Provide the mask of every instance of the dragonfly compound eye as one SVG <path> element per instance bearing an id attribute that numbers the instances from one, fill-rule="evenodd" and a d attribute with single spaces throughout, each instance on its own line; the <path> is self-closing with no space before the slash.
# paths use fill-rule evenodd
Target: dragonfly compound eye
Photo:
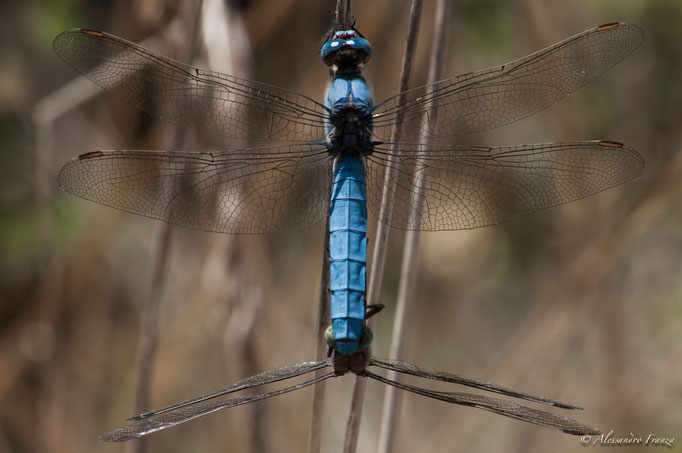
<path id="1" fill-rule="evenodd" d="M 337 32 L 335 38 L 324 43 L 320 51 L 320 55 L 327 66 L 338 66 L 346 64 L 352 64 L 358 66 L 364 65 L 370 58 L 372 54 L 372 47 L 369 41 L 350 32 Z"/>

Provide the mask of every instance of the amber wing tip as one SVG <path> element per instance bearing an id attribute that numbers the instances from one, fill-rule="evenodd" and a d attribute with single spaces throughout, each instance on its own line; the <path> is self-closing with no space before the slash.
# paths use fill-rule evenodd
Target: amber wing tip
<path id="1" fill-rule="evenodd" d="M 596 28 L 597 31 L 603 31 L 611 29 L 616 28 L 622 24 L 619 22 L 612 22 L 614 23 L 610 23 L 602 25 Z"/>
<path id="2" fill-rule="evenodd" d="M 605 140 L 599 141 L 599 145 L 605 147 L 619 148 L 623 148 L 624 144 L 618 142 Z"/>
<path id="3" fill-rule="evenodd" d="M 104 33 L 100 31 L 84 28 L 79 28 L 81 29 L 76 29 L 76 31 L 80 32 L 80 33 L 97 37 L 101 37 L 104 36 Z"/>
<path id="4" fill-rule="evenodd" d="M 89 152 L 79 155 L 77 159 L 81 160 L 93 158 L 101 157 L 105 154 L 101 151 L 92 151 L 94 152 Z"/>

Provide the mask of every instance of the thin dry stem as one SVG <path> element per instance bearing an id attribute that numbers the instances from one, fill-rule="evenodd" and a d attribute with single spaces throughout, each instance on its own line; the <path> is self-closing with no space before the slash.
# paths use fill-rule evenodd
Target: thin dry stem
<path id="1" fill-rule="evenodd" d="M 322 269 L 318 310 L 317 342 L 316 361 L 324 360 L 327 350 L 327 346 L 324 340 L 324 333 L 330 321 L 329 262 L 329 234 L 325 234 L 325 239 L 322 257 Z M 314 388 L 309 444 L 309 453 L 319 453 L 321 446 L 321 438 L 325 388 L 325 382 L 320 382 Z M 326 371 L 318 370 L 315 375 L 319 377 Z M 329 216 L 327 212 L 327 231 L 328 231 Z M 327 211 L 329 210 L 329 205 L 327 205 Z"/>
<path id="2" fill-rule="evenodd" d="M 329 261 L 329 204 L 327 204 L 327 225 L 322 256 L 322 270 L 318 308 L 317 339 L 316 361 L 322 360 L 326 357 L 327 348 L 324 338 L 325 331 L 330 322 Z M 309 445 L 308 449 L 309 453 L 319 453 L 321 447 L 322 425 L 324 403 L 325 383 L 321 382 L 314 388 L 311 418 Z M 349 28 L 352 23 L 352 0 L 337 0 L 336 15 L 336 22 L 342 28 Z M 323 370 L 316 371 L 316 377 L 323 375 Z M 327 195 L 328 201 L 331 194 Z"/>
<path id="3" fill-rule="evenodd" d="M 83 76 L 79 76 L 37 102 L 32 113 L 36 134 L 36 162 L 35 173 L 37 188 L 37 207 L 40 220 L 40 279 L 42 283 L 39 288 L 40 312 L 40 320 L 51 326 L 62 309 L 62 289 L 64 285 L 63 267 L 57 255 L 57 246 L 54 237 L 54 223 L 52 207 L 54 195 L 53 182 L 56 178 L 52 170 L 55 160 L 55 122 L 63 116 L 102 93 L 102 89 Z M 54 388 L 64 384 L 56 380 L 51 380 L 47 386 L 44 398 L 52 408 L 51 412 L 56 413 L 55 406 L 62 405 L 59 398 L 53 396 L 58 393 Z M 59 445 L 63 443 L 56 437 L 63 431 L 57 424 L 56 428 L 47 426 L 42 428 L 46 435 L 46 445 Z M 153 47 L 157 38 L 153 37 L 145 41 L 144 46 Z M 59 375 L 59 372 L 54 371 L 46 374 Z M 54 421 L 59 417 L 48 417 Z"/>
<path id="4" fill-rule="evenodd" d="M 416 230 L 409 230 L 406 235 L 397 302 L 394 320 L 393 335 L 390 357 L 397 359 L 404 359 L 409 332 L 408 318 L 415 303 L 417 268 L 420 232 Z M 449 29 L 451 8 L 446 0 L 438 0 L 435 15 L 435 24 L 431 50 L 430 63 L 427 84 L 432 84 L 441 78 Z M 398 421 L 402 393 L 396 387 L 387 386 L 385 390 L 378 447 L 378 453 L 385 453 L 393 451 L 395 432 Z M 423 169 L 417 169 L 413 182 L 417 188 L 412 202 L 415 206 L 415 210 L 421 217 L 423 198 L 417 195 L 421 190 L 424 180 L 421 176 Z M 429 118 L 434 118 L 433 105 L 429 105 L 425 112 L 423 120 L 426 124 Z M 401 379 L 396 372 L 390 371 L 387 378 L 396 381 Z M 422 138 L 421 143 L 425 144 L 429 141 Z"/>
<path id="5" fill-rule="evenodd" d="M 399 92 L 403 93 L 409 88 L 415 54 L 423 1 L 421 0 L 412 0 L 406 40 L 406 48 L 402 64 Z M 388 226 L 382 222 L 378 222 L 375 238 L 376 243 L 374 249 L 367 298 L 370 303 L 376 303 L 380 292 L 388 242 L 389 231 Z M 347 423 L 343 452 L 352 453 L 356 451 L 367 379 L 357 378 L 355 384 L 349 417 Z M 391 192 L 392 176 L 392 165 L 388 165 L 385 178 L 380 219 L 389 219 L 392 202 Z M 395 126 L 392 131 L 391 142 L 397 142 L 402 132 L 402 115 L 398 114 Z M 399 105 L 405 101 L 401 95 L 398 101 Z M 373 324 L 371 319 L 369 323 L 371 328 Z"/>
<path id="6" fill-rule="evenodd" d="M 351 28 L 353 20 L 352 11 L 352 0 L 337 0 L 336 15 L 336 19 L 337 23 L 341 28 L 346 29 Z"/>
<path id="7" fill-rule="evenodd" d="M 40 250 L 39 279 L 42 283 L 39 296 L 43 319 L 50 323 L 53 318 L 52 313 L 58 312 L 62 283 L 61 266 L 57 256 L 57 248 L 54 236 L 54 221 L 51 206 L 53 205 L 55 176 L 52 170 L 55 162 L 55 120 L 101 93 L 101 89 L 86 78 L 81 75 L 37 102 L 33 110 L 32 115 L 36 138 L 36 148 L 35 175 L 39 224 Z"/>
<path id="8" fill-rule="evenodd" d="M 143 308 L 143 317 L 141 322 L 140 337 L 138 347 L 138 371 L 135 401 L 136 412 L 141 413 L 149 409 L 149 402 L 150 388 L 153 371 L 153 367 L 158 341 L 158 317 L 161 295 L 166 279 L 167 268 L 171 236 L 171 228 L 169 224 L 163 222 L 160 227 L 159 238 L 155 246 L 149 296 Z M 188 39 L 180 46 L 177 56 L 181 61 L 192 61 L 199 28 L 199 21 L 203 0 L 194 0 L 185 11 L 183 28 Z M 172 145 L 172 149 L 182 149 L 185 139 L 186 132 L 180 128 L 175 128 Z M 129 443 L 128 451 L 132 453 L 139 453 L 146 450 L 145 440 Z"/>

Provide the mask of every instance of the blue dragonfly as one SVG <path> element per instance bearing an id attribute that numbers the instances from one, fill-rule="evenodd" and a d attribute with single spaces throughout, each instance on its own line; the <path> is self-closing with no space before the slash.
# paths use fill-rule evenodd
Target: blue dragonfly
<path id="1" fill-rule="evenodd" d="M 134 417 L 136 421 L 101 438 L 105 440 L 127 440 L 225 408 L 245 404 L 295 390 L 350 371 L 431 398 L 474 407 L 575 434 L 598 433 L 595 429 L 572 419 L 482 395 L 433 391 L 389 380 L 368 370 L 372 366 L 463 385 L 574 410 L 578 407 L 502 387 L 488 382 L 415 367 L 405 362 L 373 358 L 369 351 L 372 334 L 364 322 L 372 311 L 365 299 L 367 209 L 390 227 L 431 231 L 468 229 L 497 224 L 550 207 L 580 199 L 634 179 L 643 171 L 644 161 L 634 149 L 617 142 L 603 140 L 496 147 L 443 144 L 430 141 L 495 128 L 521 119 L 549 106 L 600 75 L 637 48 L 645 35 L 635 24 L 611 23 L 587 31 L 514 62 L 415 88 L 376 105 L 361 72 L 373 53 L 371 45 L 356 29 L 331 31 L 319 53 L 331 73 L 323 104 L 292 91 L 183 64 L 106 33 L 80 28 L 59 34 L 52 45 L 59 56 L 98 85 L 152 115 L 215 135 L 252 140 L 270 140 L 278 145 L 209 152 L 150 151 L 133 150 L 87 152 L 70 161 L 60 170 L 59 185 L 66 191 L 95 202 L 191 228 L 235 234 L 262 234 L 298 231 L 322 222 L 328 215 L 330 271 L 331 323 L 325 336 L 330 352 L 328 360 L 290 365 L 265 372 L 203 396 Z M 333 369 L 326 375 L 270 393 L 215 402 L 208 400 L 240 390 L 301 375 L 326 367 Z M 406 141 L 390 142 L 387 134 L 399 122 Z"/>

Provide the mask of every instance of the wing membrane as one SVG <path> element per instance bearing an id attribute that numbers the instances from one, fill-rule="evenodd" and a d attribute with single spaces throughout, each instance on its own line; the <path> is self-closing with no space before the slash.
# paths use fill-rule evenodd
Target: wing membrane
<path id="1" fill-rule="evenodd" d="M 231 384 L 198 397 L 177 403 L 132 417 L 128 420 L 139 420 L 170 411 L 229 394 L 262 385 L 285 380 L 315 371 L 331 365 L 329 359 L 316 362 L 304 362 L 286 365 L 254 375 Z"/>
<path id="2" fill-rule="evenodd" d="M 368 208 L 383 222 L 400 229 L 429 230 L 447 230 L 468 229 L 497 224 L 547 208 L 583 198 L 631 180 L 640 175 L 644 167 L 643 158 L 634 150 L 619 143 L 603 141 L 540 144 L 493 148 L 451 145 L 397 144 L 392 148 L 387 145 L 377 146 L 374 153 L 367 158 L 367 184 Z M 380 218 L 385 173 L 390 170 L 391 209 L 385 211 L 385 218 Z"/>
<path id="3" fill-rule="evenodd" d="M 412 364 L 398 360 L 382 359 L 373 357 L 370 364 L 379 367 L 390 370 L 423 378 L 457 384 L 492 392 L 527 400 L 546 404 L 565 409 L 583 409 L 577 406 L 568 404 L 541 396 L 506 388 L 485 380 L 456 375 L 449 373 L 420 368 Z"/>
<path id="4" fill-rule="evenodd" d="M 433 391 L 390 380 L 367 371 L 367 376 L 383 383 L 420 395 L 458 405 L 480 408 L 497 414 L 546 427 L 556 429 L 572 435 L 582 435 L 587 434 L 594 435 L 601 434 L 598 430 L 588 425 L 565 416 L 553 414 L 548 412 L 523 406 L 513 402 L 471 393 Z"/>
<path id="5" fill-rule="evenodd" d="M 85 29 L 75 29 L 59 34 L 53 42 L 54 51 L 67 63 L 104 89 L 154 116 L 159 117 L 181 126 L 196 128 L 211 134 L 237 138 L 292 141 L 319 141 L 325 134 L 323 122 L 326 116 L 326 108 L 308 97 L 280 88 L 203 69 L 196 68 L 156 54 L 142 47 L 109 34 Z"/>
<path id="6" fill-rule="evenodd" d="M 421 137 L 445 137 L 491 129 L 522 119 L 547 107 L 596 78 L 636 49 L 644 39 L 644 32 L 636 25 L 618 22 L 588 30 L 526 57 L 507 64 L 437 82 L 405 92 L 406 102 L 398 106 L 398 95 L 374 107 L 374 129 L 377 136 L 387 139 L 389 126 L 395 124 L 399 115 L 403 115 L 407 132 L 404 137 L 409 140 Z M 423 122 L 423 115 L 429 111 L 428 121 Z"/>
<path id="7" fill-rule="evenodd" d="M 284 145 L 280 146 L 202 153 L 150 151 L 101 151 L 85 154 L 72 160 L 61 169 L 58 180 L 63 189 L 77 196 L 125 211 L 158 219 L 174 224 L 202 230 L 238 234 L 260 234 L 296 231 L 311 227 L 325 218 L 330 180 L 330 158 L 323 145 Z"/>
<path id="8" fill-rule="evenodd" d="M 101 436 L 100 441 L 124 441 L 133 439 L 186 422 L 191 420 L 223 409 L 247 404 L 266 399 L 300 389 L 320 382 L 334 376 L 333 371 L 319 377 L 291 386 L 278 390 L 248 397 L 240 397 L 217 401 L 206 402 L 189 406 L 183 406 L 179 408 L 137 420 L 128 425 Z"/>

